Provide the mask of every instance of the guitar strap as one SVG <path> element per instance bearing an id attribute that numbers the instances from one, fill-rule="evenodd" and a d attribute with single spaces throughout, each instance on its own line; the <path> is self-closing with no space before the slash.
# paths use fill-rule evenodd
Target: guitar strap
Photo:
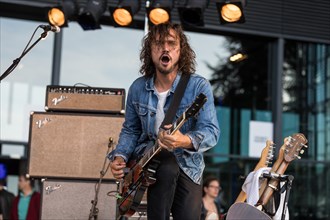
<path id="1" fill-rule="evenodd" d="M 187 86 L 188 82 L 190 78 L 190 74 L 182 74 L 179 82 L 174 92 L 173 100 L 172 101 L 167 111 L 163 121 L 160 127 L 165 130 L 164 126 L 172 123 L 174 119 L 175 115 L 175 114 L 183 96 L 185 90 Z M 154 158 L 151 163 L 149 163 L 148 167 L 150 166 L 152 170 L 157 170 L 160 161 Z M 144 151 L 145 152 L 149 150 L 148 146 Z"/>
<path id="2" fill-rule="evenodd" d="M 174 92 L 173 100 L 171 102 L 168 110 L 167 111 L 163 121 L 160 127 L 160 128 L 165 129 L 164 126 L 172 123 L 174 119 L 177 109 L 181 101 L 185 90 L 187 86 L 188 82 L 190 78 L 190 74 L 182 74 L 179 82 Z M 152 161 L 148 166 L 152 166 L 152 169 L 156 171 L 160 162 L 160 161 L 154 158 Z M 148 151 L 152 146 L 150 145 L 151 146 L 145 148 L 144 151 L 144 153 Z"/>
<path id="3" fill-rule="evenodd" d="M 175 90 L 172 102 L 171 103 L 163 121 L 160 127 L 164 130 L 164 126 L 172 123 L 174 119 L 175 114 L 180 103 L 187 85 L 190 78 L 190 74 L 184 74 L 182 73 L 180 80 Z"/>

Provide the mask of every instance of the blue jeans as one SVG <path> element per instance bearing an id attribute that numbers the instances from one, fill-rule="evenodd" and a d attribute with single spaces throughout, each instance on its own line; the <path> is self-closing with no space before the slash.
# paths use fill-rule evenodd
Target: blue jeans
<path id="1" fill-rule="evenodd" d="M 171 212 L 174 220 L 196 220 L 200 219 L 202 200 L 202 186 L 195 183 L 179 168 L 175 156 L 171 153 L 164 150 L 154 157 L 161 162 L 156 173 L 156 182 L 148 187 L 147 202 L 147 212 L 148 220 L 168 220 Z"/>

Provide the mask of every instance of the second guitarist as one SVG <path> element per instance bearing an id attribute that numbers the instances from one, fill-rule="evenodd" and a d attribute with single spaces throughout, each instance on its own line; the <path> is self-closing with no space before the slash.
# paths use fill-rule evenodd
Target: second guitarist
<path id="1" fill-rule="evenodd" d="M 141 184 L 148 187 L 147 200 L 147 216 L 149 220 L 168 220 L 172 214 L 173 219 L 183 219 L 196 220 L 200 217 L 202 197 L 202 189 L 201 184 L 204 167 L 203 153 L 217 144 L 220 132 L 215 109 L 213 95 L 209 81 L 195 73 L 195 53 L 191 48 L 181 26 L 177 24 L 167 23 L 153 26 L 144 39 L 140 56 L 142 64 L 140 71 L 143 76 L 134 81 L 128 92 L 126 107 L 125 120 L 116 149 L 108 155 L 111 162 L 111 171 L 115 179 L 121 179 L 125 177 L 124 168 L 129 167 L 129 162 L 140 157 L 150 142 L 156 142 L 162 150 L 152 159 L 158 162 L 154 178 L 155 184 Z M 191 75 L 179 106 L 176 112 L 178 118 L 194 101 L 197 96 L 202 93 L 206 96 L 207 100 L 203 107 L 196 116 L 190 118 L 175 132 L 169 133 L 167 130 L 176 125 L 168 125 L 159 130 L 161 124 L 173 98 L 174 92 L 183 73 Z"/>

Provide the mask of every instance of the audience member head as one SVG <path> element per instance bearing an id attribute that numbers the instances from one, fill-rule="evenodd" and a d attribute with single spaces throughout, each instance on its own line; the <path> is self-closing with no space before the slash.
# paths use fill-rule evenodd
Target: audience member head
<path id="1" fill-rule="evenodd" d="M 221 189 L 220 182 L 220 181 L 217 177 L 211 176 L 206 178 L 205 178 L 203 182 L 203 197 L 207 196 L 215 199 L 218 195 Z"/>
<path id="2" fill-rule="evenodd" d="M 29 176 L 28 175 L 24 173 L 25 174 L 20 174 L 19 177 L 19 184 L 18 182 L 19 190 L 20 190 L 24 192 L 27 191 L 31 191 L 33 188 L 33 183 Z"/>

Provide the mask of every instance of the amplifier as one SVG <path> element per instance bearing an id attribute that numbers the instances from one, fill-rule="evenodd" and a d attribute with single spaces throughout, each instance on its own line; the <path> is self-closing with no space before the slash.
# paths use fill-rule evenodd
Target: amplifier
<path id="1" fill-rule="evenodd" d="M 45 111 L 54 111 L 87 112 L 98 113 L 96 112 L 105 113 L 117 113 L 124 114 L 125 108 L 125 89 L 113 88 L 103 88 L 89 87 L 67 86 L 47 86 L 46 91 Z"/>
<path id="2" fill-rule="evenodd" d="M 44 178 L 48 177 L 81 178 L 91 179 L 99 178 L 107 153 L 109 144 L 114 147 L 117 143 L 124 119 L 123 115 L 86 114 L 80 113 L 44 112 L 32 112 L 30 118 L 28 158 L 28 172 L 30 176 Z M 107 179 L 114 179 L 109 169 L 104 178 Z M 110 144 L 110 137 L 112 140 L 112 144 Z"/>
<path id="3" fill-rule="evenodd" d="M 102 181 L 98 194 L 96 207 L 98 211 L 97 218 L 89 218 L 92 207 L 92 202 L 95 198 L 96 190 L 98 181 L 86 181 L 66 179 L 62 180 L 47 179 L 42 182 L 41 203 L 41 219 L 47 219 L 51 220 L 58 219 L 99 219 L 116 220 L 116 202 L 115 193 L 117 190 L 117 184 L 114 182 L 109 182 Z"/>

